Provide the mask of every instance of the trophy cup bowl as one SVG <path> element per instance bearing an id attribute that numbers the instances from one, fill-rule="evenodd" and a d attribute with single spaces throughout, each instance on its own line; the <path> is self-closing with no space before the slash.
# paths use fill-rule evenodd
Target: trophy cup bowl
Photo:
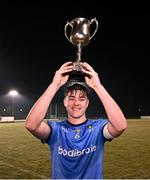
<path id="1" fill-rule="evenodd" d="M 81 57 L 82 51 L 81 53 L 82 47 L 83 47 L 87 46 L 97 31 L 98 27 L 98 20 L 97 22 L 96 18 L 90 20 L 82 17 L 78 17 L 73 19 L 69 22 L 67 22 L 64 28 L 64 32 L 66 37 L 73 45 L 77 46 L 77 51 L 76 55 L 77 55 L 76 59 L 73 63 L 74 66 L 73 71 L 72 73 L 71 71 L 70 79 L 72 76 L 73 80 L 74 78 L 80 79 L 81 76 L 86 76 L 84 75 L 81 69 Z M 94 22 L 96 23 L 96 27 L 92 35 L 91 34 L 90 32 L 91 26 Z M 68 31 L 69 26 L 71 28 L 70 30 L 70 34 L 68 37 L 69 31 L 68 33 L 69 29 Z M 78 78 L 77 77 L 78 75 Z"/>

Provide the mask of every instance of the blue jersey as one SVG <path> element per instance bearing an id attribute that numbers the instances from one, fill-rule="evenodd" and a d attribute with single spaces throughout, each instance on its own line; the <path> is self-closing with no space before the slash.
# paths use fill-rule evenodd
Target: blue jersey
<path id="1" fill-rule="evenodd" d="M 48 123 L 52 130 L 50 136 L 46 142 L 50 148 L 52 164 L 52 178 L 55 179 L 103 179 L 103 160 L 104 144 L 106 140 L 103 135 L 103 131 L 104 125 L 108 123 L 108 120 L 88 120 L 83 123 L 78 125 L 74 125 L 70 124 L 67 120 L 59 122 L 53 121 L 49 121 Z"/>

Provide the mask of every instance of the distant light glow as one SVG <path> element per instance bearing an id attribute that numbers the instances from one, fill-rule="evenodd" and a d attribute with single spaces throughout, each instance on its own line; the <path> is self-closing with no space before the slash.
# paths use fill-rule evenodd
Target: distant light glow
<path id="1" fill-rule="evenodd" d="M 19 93 L 15 90 L 11 90 L 9 93 L 10 96 L 17 96 L 18 94 Z"/>

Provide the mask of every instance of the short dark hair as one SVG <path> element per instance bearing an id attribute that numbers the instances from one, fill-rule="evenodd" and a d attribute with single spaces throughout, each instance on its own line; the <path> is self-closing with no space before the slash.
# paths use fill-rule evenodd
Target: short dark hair
<path id="1" fill-rule="evenodd" d="M 64 93 L 64 97 L 66 97 L 70 91 L 72 93 L 75 89 L 75 91 L 79 90 L 84 94 L 82 95 L 86 95 L 89 100 L 90 93 L 89 89 L 87 89 L 89 88 L 81 84 L 76 83 L 70 86 L 67 86 L 65 89 Z"/>

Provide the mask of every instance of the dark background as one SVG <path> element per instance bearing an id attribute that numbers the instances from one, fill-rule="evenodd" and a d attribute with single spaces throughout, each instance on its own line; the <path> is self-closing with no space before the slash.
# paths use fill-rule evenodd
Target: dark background
<path id="1" fill-rule="evenodd" d="M 97 1 L 86 2 L 88 1 L 66 1 L 62 2 L 56 1 L 52 3 L 51 1 L 6 1 L 0 4 L 0 95 L 0 115 L 7 115 L 11 113 L 11 100 L 8 94 L 10 89 L 17 89 L 20 95 L 15 98 L 15 106 L 16 116 L 21 117 L 25 117 L 32 105 L 44 91 L 51 82 L 55 72 L 65 61 L 75 61 L 77 48 L 70 43 L 66 38 L 64 34 L 64 27 L 67 22 L 77 17 L 84 17 L 90 20 L 96 17 L 99 23 L 99 27 L 97 32 L 88 45 L 82 49 L 82 59 L 92 65 L 94 69 L 98 72 L 102 83 L 111 95 L 120 106 L 127 117 L 138 117 L 142 115 L 150 115 L 149 100 L 150 100 L 149 71 L 149 67 L 148 62 L 150 58 L 150 40 L 149 36 L 150 28 L 150 9 L 147 4 L 115 3 L 100 3 Z M 105 113 L 101 104 L 94 93 L 91 98 L 91 105 L 88 111 L 88 116 L 93 117 L 103 116 Z M 56 103 L 59 116 L 64 116 L 63 104 L 61 103 L 62 93 L 61 89 L 55 97 L 53 101 L 52 113 L 54 115 Z M 93 25 L 90 30 L 93 31 L 94 27 Z"/>

